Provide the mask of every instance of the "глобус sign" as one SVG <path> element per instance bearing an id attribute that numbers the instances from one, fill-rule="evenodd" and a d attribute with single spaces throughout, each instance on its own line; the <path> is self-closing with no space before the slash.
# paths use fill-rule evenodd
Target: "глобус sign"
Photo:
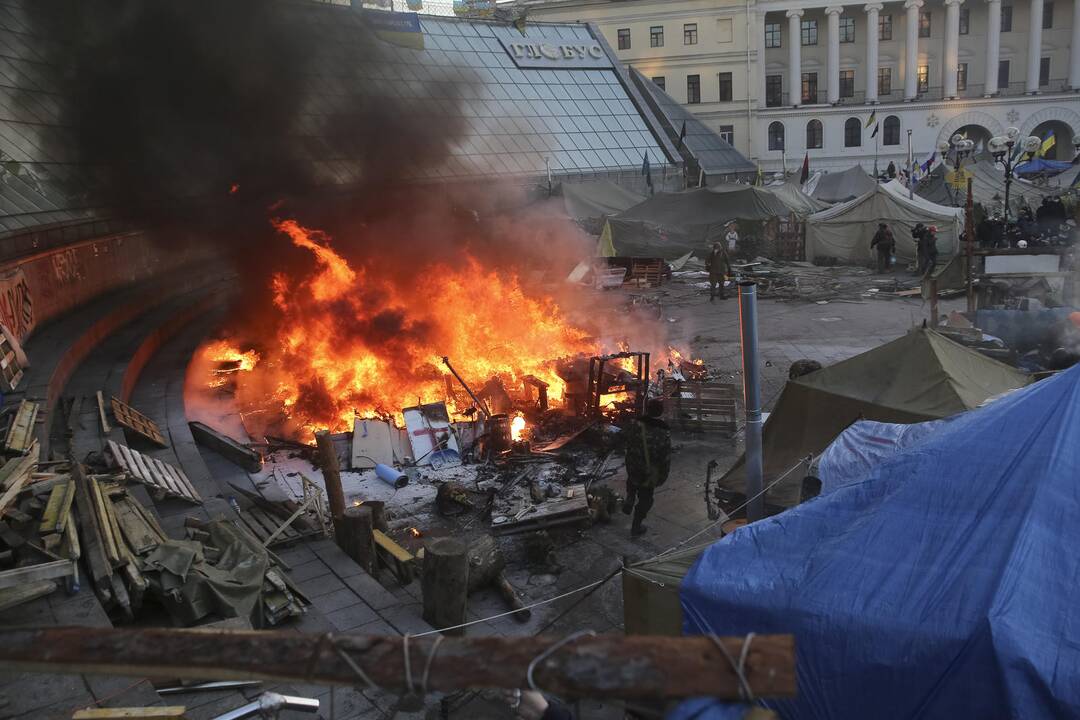
<path id="1" fill-rule="evenodd" d="M 550 40 L 508 39 L 500 38 L 500 42 L 519 68 L 581 69 L 594 68 L 612 68 L 611 61 L 599 43 L 593 40 L 554 41 Z"/>

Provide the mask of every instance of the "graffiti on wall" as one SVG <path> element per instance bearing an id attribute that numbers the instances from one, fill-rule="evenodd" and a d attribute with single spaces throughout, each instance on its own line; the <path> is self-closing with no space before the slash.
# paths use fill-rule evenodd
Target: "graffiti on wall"
<path id="1" fill-rule="evenodd" d="M 21 341 L 25 339 L 33 329 L 35 320 L 31 292 L 23 272 L 20 268 L 14 271 L 0 275 L 0 322 Z"/>

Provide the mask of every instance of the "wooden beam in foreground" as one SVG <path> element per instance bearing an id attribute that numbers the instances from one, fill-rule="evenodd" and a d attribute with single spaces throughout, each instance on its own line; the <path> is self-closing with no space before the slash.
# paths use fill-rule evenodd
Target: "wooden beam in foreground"
<path id="1" fill-rule="evenodd" d="M 0 669 L 60 673 L 85 673 L 190 679 L 246 680 L 251 679 L 322 684 L 361 685 L 365 684 L 338 651 L 343 651 L 379 687 L 396 692 L 407 689 L 402 637 L 300 634 L 286 631 L 239 631 L 180 629 L 110 629 L 85 627 L 0 628 Z M 728 699 L 739 698 L 738 680 L 731 664 L 711 640 L 704 637 L 674 637 L 603 635 L 576 638 L 547 655 L 536 665 L 534 676 L 538 688 L 567 698 L 671 699 L 705 695 Z M 528 637 L 444 637 L 430 665 L 428 690 L 447 692 L 466 689 L 527 687 L 528 664 L 545 654 L 563 637 Z M 752 690 L 758 697 L 789 697 L 796 693 L 794 638 L 790 635 L 754 636 L 743 670 Z M 409 639 L 412 679 L 417 690 L 438 636 L 433 635 Z M 719 638 L 732 658 L 738 658 L 744 642 L 742 637 Z"/>

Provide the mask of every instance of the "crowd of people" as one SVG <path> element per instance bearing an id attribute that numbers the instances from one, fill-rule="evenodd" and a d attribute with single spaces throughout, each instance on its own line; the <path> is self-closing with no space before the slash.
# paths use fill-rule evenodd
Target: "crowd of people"
<path id="1" fill-rule="evenodd" d="M 1034 211 L 1028 206 L 1021 207 L 1015 222 L 1007 224 L 1001 216 L 997 215 L 992 216 L 986 215 L 976 224 L 975 237 L 977 245 L 985 248 L 1030 247 L 1064 245 L 1071 243 L 1070 232 L 1076 228 L 1069 220 L 1066 208 L 1060 197 L 1045 197 L 1038 208 Z"/>

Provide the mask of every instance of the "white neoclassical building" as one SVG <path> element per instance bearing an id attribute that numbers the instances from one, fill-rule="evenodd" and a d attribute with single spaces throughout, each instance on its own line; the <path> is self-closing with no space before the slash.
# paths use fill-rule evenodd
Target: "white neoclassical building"
<path id="1" fill-rule="evenodd" d="M 914 159 L 925 160 L 940 142 L 959 132 L 979 143 L 1011 126 L 1043 138 L 1053 131 L 1057 143 L 1047 157 L 1073 158 L 1073 137 L 1080 133 L 1080 0 L 905 0 L 826 5 L 808 0 L 752 0 L 748 2 L 689 0 L 525 0 L 532 19 L 577 20 L 595 22 L 622 60 L 663 83 L 666 91 L 767 170 L 798 166 L 808 154 L 812 169 L 842 169 L 858 161 L 868 170 L 906 161 L 909 138 Z M 878 134 L 865 124 L 874 112 Z"/>

